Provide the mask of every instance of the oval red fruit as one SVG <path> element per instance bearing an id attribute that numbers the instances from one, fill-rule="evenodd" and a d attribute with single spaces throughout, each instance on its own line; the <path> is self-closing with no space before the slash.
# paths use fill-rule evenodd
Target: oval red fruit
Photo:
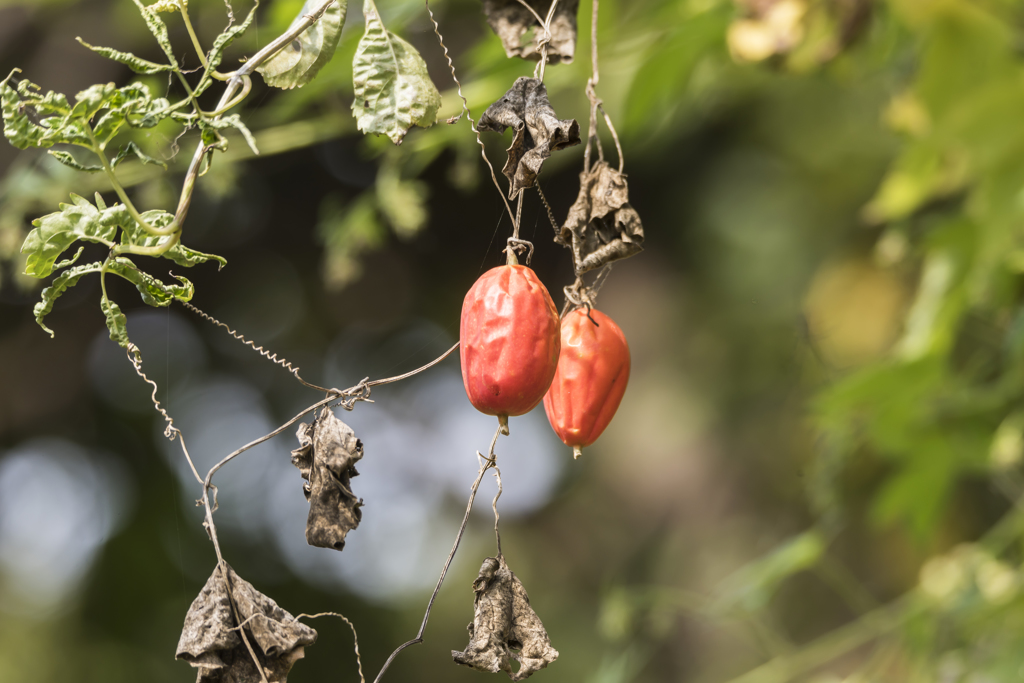
<path id="1" fill-rule="evenodd" d="M 567 315 L 561 325 L 561 351 L 555 376 L 544 399 L 544 407 L 552 427 L 564 444 L 573 447 L 575 458 L 580 456 L 582 447 L 591 445 L 601 434 L 612 419 L 624 395 L 630 372 L 630 351 L 623 332 L 608 316 L 594 309 L 590 311 L 591 320 L 584 309 L 577 309 Z"/>
<path id="2" fill-rule="evenodd" d="M 464 384 L 472 405 L 485 414 L 496 415 L 504 422 L 504 417 L 525 414 L 541 401 L 550 384 L 558 362 L 560 343 L 558 313 L 548 292 L 532 269 L 519 265 L 506 265 L 491 269 L 480 277 L 466 295 L 462 310 L 460 330 L 460 355 Z"/>

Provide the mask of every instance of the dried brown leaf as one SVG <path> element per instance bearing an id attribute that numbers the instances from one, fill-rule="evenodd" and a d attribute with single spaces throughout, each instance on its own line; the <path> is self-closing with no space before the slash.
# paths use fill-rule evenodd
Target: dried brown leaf
<path id="1" fill-rule="evenodd" d="M 510 180 L 509 198 L 514 198 L 524 189 L 534 185 L 543 163 L 554 151 L 580 143 L 579 125 L 575 119 L 559 120 L 550 104 L 544 84 L 539 79 L 520 77 L 500 100 L 491 105 L 483 114 L 478 125 L 479 130 L 503 133 L 508 127 L 516 131 L 512 143 L 508 150 L 508 160 L 502 172 Z"/>
<path id="2" fill-rule="evenodd" d="M 237 628 L 241 624 L 269 683 L 285 683 L 291 667 L 304 656 L 304 647 L 313 644 L 318 636 L 315 630 L 295 620 L 293 616 L 236 574 L 227 564 L 223 564 L 213 572 L 187 613 L 175 657 L 187 661 L 197 669 L 197 683 L 259 683 L 263 680 Z"/>
<path id="3" fill-rule="evenodd" d="M 363 446 L 350 427 L 340 420 L 330 410 L 326 410 L 311 424 L 300 424 L 297 435 L 301 446 L 292 452 L 292 461 L 306 481 L 303 489 L 310 506 L 306 531 L 307 542 L 313 546 L 343 550 L 347 533 L 359 525 L 363 501 L 351 492 L 351 478 L 358 475 L 354 463 L 363 457 Z"/>
<path id="4" fill-rule="evenodd" d="M 552 646 L 542 623 L 530 605 L 528 596 L 520 581 L 508 567 L 503 557 L 486 558 L 473 585 L 476 596 L 474 603 L 474 621 L 468 625 L 470 640 L 465 651 L 452 651 L 454 662 L 479 670 L 493 673 L 504 671 L 512 681 L 522 681 L 557 659 L 558 653 Z M 512 672 L 511 661 L 514 657 L 520 662 L 519 671 Z"/>
<path id="5" fill-rule="evenodd" d="M 488 23 L 501 40 L 508 57 L 518 56 L 529 60 L 540 61 L 542 52 L 540 45 L 544 32 L 533 13 L 517 0 L 483 0 L 483 7 Z M 574 56 L 577 33 L 577 12 L 579 0 L 559 0 L 550 24 L 550 40 L 547 47 L 548 63 L 571 63 Z M 542 18 L 546 17 L 552 0 L 524 0 Z M 531 39 L 523 44 L 524 35 L 532 29 L 533 33 Z"/>
<path id="6" fill-rule="evenodd" d="M 587 172 L 580 173 L 580 190 L 577 200 L 570 209 L 565 223 L 554 241 L 573 249 L 578 275 L 616 260 L 632 256 L 642 251 L 644 232 L 639 216 L 629 203 L 626 176 L 600 160 Z"/>

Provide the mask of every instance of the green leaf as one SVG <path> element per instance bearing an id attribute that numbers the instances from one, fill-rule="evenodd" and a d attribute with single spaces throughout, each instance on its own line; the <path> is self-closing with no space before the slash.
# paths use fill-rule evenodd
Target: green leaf
<path id="1" fill-rule="evenodd" d="M 111 225 L 101 220 L 101 212 L 87 200 L 72 193 L 72 204 L 60 204 L 60 211 L 42 217 L 33 221 L 34 229 L 30 231 L 21 248 L 21 252 L 27 255 L 25 273 L 37 278 L 47 277 L 53 270 L 55 261 L 76 240 L 94 241 L 111 247 L 116 236 L 116 225 Z"/>
<path id="2" fill-rule="evenodd" d="M 224 267 L 227 263 L 226 259 L 217 255 L 200 252 L 181 245 L 180 242 L 165 253 L 162 257 L 167 258 L 184 267 L 191 267 L 195 265 L 215 260 L 218 264 L 218 270 Z"/>
<path id="3" fill-rule="evenodd" d="M 354 102 L 352 106 L 359 130 L 365 133 L 386 134 L 395 144 L 399 144 L 412 126 L 428 127 L 434 123 L 441 103 L 440 95 L 428 75 L 426 65 L 416 50 L 408 43 L 384 28 L 372 0 L 365 0 L 366 31 L 357 47 L 353 62 Z"/>
<path id="4" fill-rule="evenodd" d="M 173 12 L 180 11 L 181 7 L 179 5 L 177 0 L 160 0 L 146 7 L 148 9 L 155 12 Z M 182 0 L 182 5 L 183 3 L 187 9 L 187 0 Z"/>
<path id="5" fill-rule="evenodd" d="M 54 271 L 61 270 L 74 264 L 80 257 L 84 251 L 84 246 L 80 246 L 76 253 L 68 259 L 63 260 L 55 264 L 53 268 Z"/>
<path id="6" fill-rule="evenodd" d="M 11 144 L 20 149 L 26 149 L 30 147 L 46 148 L 58 143 L 76 144 L 89 147 L 91 142 L 80 122 L 72 120 L 70 116 L 72 109 L 64 95 L 50 91 L 44 95 L 39 95 L 39 87 L 23 78 L 17 85 L 17 89 L 11 87 L 8 82 L 19 70 L 14 70 L 0 85 L 0 104 L 4 125 L 4 133 Z"/>
<path id="7" fill-rule="evenodd" d="M 112 167 L 116 168 L 118 164 L 133 155 L 145 164 L 151 164 L 160 166 L 166 170 L 167 166 L 165 162 L 150 156 L 143 152 L 133 140 L 126 145 L 121 146 L 118 153 L 111 162 Z"/>
<path id="8" fill-rule="evenodd" d="M 208 66 L 194 90 L 195 97 L 201 95 L 213 82 L 212 72 L 216 70 L 223 58 L 224 51 L 232 44 L 236 37 L 248 29 L 254 19 L 260 1 L 256 0 L 245 20 L 240 24 L 229 27 L 215 39 L 213 45 L 207 55 L 207 62 Z"/>
<path id="9" fill-rule="evenodd" d="M 108 264 L 108 270 L 127 280 L 136 286 L 146 304 L 155 307 L 167 307 L 173 300 L 189 301 L 194 293 L 194 287 L 190 281 L 180 276 L 173 276 L 182 284 L 178 285 L 168 285 L 149 274 L 138 269 L 133 262 L 126 258 L 120 257 Z"/>
<path id="10" fill-rule="evenodd" d="M 148 28 L 164 52 L 168 59 L 169 65 L 172 70 L 178 70 L 178 65 L 170 41 L 166 24 L 156 12 L 149 9 L 142 4 L 140 0 L 133 0 L 140 12 Z"/>
<path id="11" fill-rule="evenodd" d="M 231 114 L 231 115 L 199 122 L 200 128 L 206 133 L 209 128 L 214 131 L 218 131 L 230 128 L 235 128 L 240 132 L 254 154 L 259 154 L 255 139 L 252 133 L 242 121 L 239 114 Z M 223 147 L 218 146 L 222 151 L 226 151 L 226 141 L 224 141 Z M 217 145 L 221 145 L 222 141 L 218 140 Z M 204 135 L 204 144 L 206 139 Z"/>
<path id="12" fill-rule="evenodd" d="M 67 289 L 76 285 L 81 277 L 89 273 L 98 272 L 102 269 L 102 263 L 98 262 L 72 268 L 59 275 L 48 287 L 44 288 L 41 294 L 41 299 L 35 306 L 33 311 L 37 324 L 53 338 L 54 332 L 43 323 L 44 318 L 52 309 L 55 302 Z M 80 255 L 82 250 L 80 249 L 75 259 Z"/>
<path id="13" fill-rule="evenodd" d="M 89 172 L 97 172 L 103 170 L 102 166 L 87 166 L 77 161 L 73 155 L 66 151 L 56 150 L 48 150 L 47 153 L 57 159 L 60 163 L 80 171 Z"/>
<path id="14" fill-rule="evenodd" d="M 153 100 L 147 86 L 140 83 L 134 83 L 117 90 L 109 97 L 105 104 L 106 111 L 94 125 L 94 134 L 101 147 L 105 147 L 117 134 L 124 124 L 138 128 L 146 128 L 151 127 L 171 114 L 167 110 L 167 100 L 160 98 Z"/>
<path id="15" fill-rule="evenodd" d="M 113 83 L 94 85 L 76 94 L 76 102 L 69 116 L 73 118 L 80 118 L 86 121 L 91 120 L 93 116 L 106 106 L 117 91 Z"/>
<path id="16" fill-rule="evenodd" d="M 130 53 L 118 51 L 112 48 L 94 46 L 83 41 L 80 37 L 75 37 L 79 43 L 90 50 L 102 56 L 125 65 L 137 74 L 150 75 L 175 70 L 175 67 L 169 64 L 160 64 L 140 58 Z"/>
<path id="17" fill-rule="evenodd" d="M 270 86 L 285 89 L 300 87 L 311 81 L 333 56 L 339 43 L 343 25 L 347 11 L 347 0 L 335 0 L 318 21 L 309 27 L 288 45 L 256 69 Z M 323 0 L 306 0 L 292 24 L 293 27 L 323 4 Z"/>
<path id="18" fill-rule="evenodd" d="M 127 332 L 127 321 L 125 316 L 118 305 L 105 296 L 101 297 L 101 309 L 105 317 L 111 340 L 116 341 L 122 348 L 127 348 L 130 342 Z"/>

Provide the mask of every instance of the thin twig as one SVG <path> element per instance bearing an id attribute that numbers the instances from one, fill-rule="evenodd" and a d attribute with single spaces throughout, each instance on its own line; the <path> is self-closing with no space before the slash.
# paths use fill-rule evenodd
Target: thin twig
<path id="1" fill-rule="evenodd" d="M 331 390 L 304 381 L 299 374 L 299 368 L 277 354 L 264 349 L 262 345 L 258 346 L 240 333 L 188 302 L 181 302 L 185 307 L 211 323 L 224 329 L 234 338 L 242 342 L 272 362 L 286 369 L 304 386 L 317 390 L 323 393 L 327 393 Z"/>
<path id="2" fill-rule="evenodd" d="M 181 431 L 174 426 L 173 420 L 157 399 L 158 385 L 143 372 L 142 367 L 141 350 L 133 343 L 129 343 L 127 350 L 127 355 L 137 374 L 148 384 L 152 386 L 151 400 L 155 408 L 163 417 L 167 424 L 163 435 L 170 441 L 178 439 L 191 470 L 198 482 L 202 484 L 203 480 L 200 476 L 189 454 Z"/>
<path id="3" fill-rule="evenodd" d="M 261 65 L 290 43 L 314 23 L 318 21 L 335 0 L 326 0 L 309 14 L 303 16 L 301 21 L 290 27 L 287 31 L 253 55 L 236 71 L 227 75 L 226 87 L 214 111 L 221 112 L 232 100 L 237 91 L 244 85 L 244 81 Z M 183 224 L 189 208 L 195 181 L 198 176 L 202 160 L 210 149 L 200 141 L 187 171 L 174 221 L 180 228 Z"/>
<path id="4" fill-rule="evenodd" d="M 429 601 L 419 630 L 416 637 L 402 644 L 388 657 L 373 683 L 379 683 L 387 669 L 400 652 L 413 645 L 423 642 L 423 635 L 428 622 L 431 610 L 456 552 L 459 546 L 467 524 L 479 486 L 486 471 L 491 468 L 496 468 L 496 456 L 494 449 L 499 435 L 503 433 L 504 425 L 499 425 L 490 445 L 488 457 L 477 452 L 477 456 L 481 461 L 477 476 L 471 487 L 471 491 L 464 516 L 452 548 L 446 559 L 439 578 Z"/>
<path id="5" fill-rule="evenodd" d="M 500 196 L 514 226 L 518 225 L 515 216 L 497 179 L 494 168 L 486 153 L 486 148 L 481 138 L 480 133 L 474 120 L 471 115 L 467 100 L 462 93 L 461 84 L 456 75 L 452 59 L 448 54 L 448 50 L 443 42 L 438 23 L 429 7 L 429 0 L 425 0 L 426 9 L 435 28 L 435 33 L 439 39 L 439 43 L 445 52 L 453 79 L 457 86 L 458 93 L 463 102 L 463 108 L 481 151 L 481 155 L 489 170 L 492 181 Z"/>
<path id="6" fill-rule="evenodd" d="M 295 617 L 295 622 L 304 617 L 312 619 L 321 617 L 330 616 L 337 617 L 343 620 L 351 628 L 354 638 L 354 647 L 357 663 L 359 678 L 361 683 L 365 683 L 358 643 L 358 636 L 354 624 L 342 614 L 333 612 L 324 612 L 311 615 L 307 614 L 301 614 Z"/>
<path id="7" fill-rule="evenodd" d="M 492 502 L 492 508 L 495 518 L 494 529 L 496 538 L 497 550 L 497 557 L 502 557 L 501 539 L 499 529 L 499 524 L 500 516 L 497 510 L 497 502 L 501 495 L 503 490 L 501 481 L 500 470 L 497 465 L 493 465 L 494 473 L 497 483 L 498 490 Z"/>

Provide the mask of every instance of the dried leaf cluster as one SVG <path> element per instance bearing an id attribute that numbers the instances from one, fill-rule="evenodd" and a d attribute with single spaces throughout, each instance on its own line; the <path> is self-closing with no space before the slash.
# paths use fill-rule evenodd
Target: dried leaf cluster
<path id="1" fill-rule="evenodd" d="M 579 125 L 575 119 L 559 120 L 549 102 L 546 88 L 540 79 L 520 77 L 500 100 L 491 105 L 483 114 L 478 125 L 479 130 L 503 133 L 508 127 L 516 131 L 512 143 L 508 150 L 508 160 L 502 172 L 510 181 L 509 197 L 514 198 L 524 189 L 534 186 L 543 163 L 554 151 L 581 143 Z"/>
<path id="2" fill-rule="evenodd" d="M 551 4 L 548 0 L 524 0 L 533 12 L 518 0 L 483 0 L 484 10 L 488 23 L 501 40 L 508 57 L 516 56 L 530 60 L 540 60 L 543 54 L 542 45 L 544 32 L 534 13 L 545 18 Z M 560 62 L 571 63 L 574 56 L 577 33 L 577 20 L 578 0 L 567 0 L 558 3 L 550 23 L 550 36 L 547 44 L 546 55 L 549 63 L 556 64 Z M 528 41 L 524 42 L 524 36 L 532 30 Z"/>
<path id="3" fill-rule="evenodd" d="M 284 683 L 293 664 L 304 656 L 304 647 L 316 642 L 317 634 L 315 630 L 295 620 L 293 616 L 236 574 L 226 562 L 222 562 L 213 572 L 188 611 L 176 652 L 176 658 L 187 661 L 197 669 L 197 683 L 261 683 L 264 675 L 269 683 Z M 263 675 L 256 669 L 253 653 L 263 670 Z M 250 655 L 246 640 L 254 651 Z"/>
<path id="4" fill-rule="evenodd" d="M 485 558 L 473 587 L 475 594 L 473 622 L 468 625 L 470 640 L 464 651 L 451 651 L 454 661 L 478 670 L 494 673 L 502 670 L 514 681 L 524 680 L 557 659 L 558 653 L 552 646 L 541 621 L 530 605 L 527 593 L 521 582 L 508 567 L 503 556 Z M 519 671 L 513 672 L 511 666 L 511 658 L 520 661 Z"/>
<path id="5" fill-rule="evenodd" d="M 625 175 L 612 168 L 604 161 L 598 161 L 591 169 L 580 174 L 580 191 L 555 241 L 572 249 L 578 275 L 602 266 L 616 260 L 632 256 L 642 251 L 644 232 L 639 216 L 629 203 L 628 187 Z"/>
<path id="6" fill-rule="evenodd" d="M 339 550 L 344 549 L 346 533 L 359 525 L 363 501 L 351 492 L 351 478 L 358 475 L 354 464 L 363 457 L 363 446 L 350 427 L 334 416 L 333 411 L 325 410 L 310 424 L 300 423 L 297 435 L 301 446 L 292 452 L 292 464 L 298 467 L 306 482 L 302 487 L 310 506 L 305 537 L 310 545 Z"/>

